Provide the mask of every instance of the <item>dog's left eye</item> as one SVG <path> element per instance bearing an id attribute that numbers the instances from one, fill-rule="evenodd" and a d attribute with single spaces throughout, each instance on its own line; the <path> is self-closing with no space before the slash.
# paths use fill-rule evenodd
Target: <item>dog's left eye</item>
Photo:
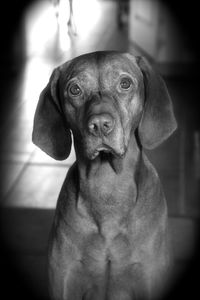
<path id="1" fill-rule="evenodd" d="M 127 78 L 122 78 L 120 82 L 120 85 L 121 89 L 127 90 L 131 87 L 132 83 L 131 79 Z"/>
<path id="2" fill-rule="evenodd" d="M 82 92 L 79 86 L 77 85 L 79 84 L 73 84 L 69 87 L 69 91 L 72 96 L 77 96 L 81 95 Z"/>

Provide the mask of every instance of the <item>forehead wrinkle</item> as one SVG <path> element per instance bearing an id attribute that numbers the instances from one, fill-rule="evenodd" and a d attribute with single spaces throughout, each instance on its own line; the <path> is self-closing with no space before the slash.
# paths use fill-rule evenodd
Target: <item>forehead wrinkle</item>
<path id="1" fill-rule="evenodd" d="M 94 75 L 96 67 L 96 64 L 94 58 L 90 57 L 86 59 L 86 57 L 79 57 L 77 58 L 72 60 L 72 61 L 68 67 L 64 70 L 64 76 L 66 80 L 73 79 L 71 78 L 77 77 L 84 78 L 84 74 L 90 74 L 90 73 Z"/>
<path id="2" fill-rule="evenodd" d="M 113 62 L 109 64 L 104 64 L 101 68 L 101 77 L 107 77 L 107 76 L 112 78 L 116 78 L 117 79 L 122 73 L 126 73 L 131 75 L 132 73 L 130 67 L 124 64 L 117 62 L 113 61 L 115 62 Z"/>
<path id="3" fill-rule="evenodd" d="M 140 69 L 139 68 L 136 63 L 135 61 L 135 63 L 129 59 L 124 56 L 110 53 L 112 54 L 106 55 L 100 60 L 100 61 L 102 65 L 103 69 L 107 69 L 107 73 L 108 73 L 112 72 L 116 74 L 116 76 L 122 74 L 123 72 L 128 73 L 131 75 L 140 79 L 141 75 Z"/>

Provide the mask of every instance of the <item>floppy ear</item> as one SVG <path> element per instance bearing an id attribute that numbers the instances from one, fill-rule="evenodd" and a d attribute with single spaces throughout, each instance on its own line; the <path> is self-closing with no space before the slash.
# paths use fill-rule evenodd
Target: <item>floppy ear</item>
<path id="1" fill-rule="evenodd" d="M 60 75 L 60 71 L 57 67 L 53 72 L 50 78 L 49 82 L 40 95 L 39 101 L 36 110 L 34 120 L 33 132 L 32 137 L 33 142 L 45 152 L 49 155 L 55 159 L 60 160 L 64 160 L 69 156 L 71 148 L 71 133 L 69 128 L 66 123 L 60 107 L 58 93 L 57 95 L 58 82 Z"/>
<path id="2" fill-rule="evenodd" d="M 142 144 L 144 148 L 148 149 L 152 149 L 160 144 L 170 136 L 177 127 L 177 124 L 174 116 L 172 104 L 167 88 L 163 80 L 157 72 L 152 68 L 148 62 L 141 57 L 137 57 L 137 62 L 143 74 L 145 91 L 145 101 L 143 114 L 138 128 L 139 137 Z"/>

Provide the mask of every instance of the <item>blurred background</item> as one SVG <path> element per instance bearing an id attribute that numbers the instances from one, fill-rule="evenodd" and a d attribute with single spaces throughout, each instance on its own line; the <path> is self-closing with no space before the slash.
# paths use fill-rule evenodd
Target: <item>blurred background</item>
<path id="1" fill-rule="evenodd" d="M 58 194 L 68 169 L 75 159 L 73 150 L 68 159 L 63 162 L 53 160 L 32 144 L 31 137 L 34 113 L 40 93 L 47 83 L 53 69 L 67 60 L 84 53 L 99 50 L 115 50 L 145 56 L 160 73 L 165 80 L 174 105 L 174 109 L 178 124 L 178 130 L 165 142 L 153 151 L 147 151 L 147 155 L 157 169 L 163 185 L 167 200 L 169 212 L 169 224 L 172 235 L 172 244 L 175 260 L 176 272 L 182 274 L 185 269 L 188 275 L 184 280 L 179 292 L 186 296 L 191 296 L 198 284 L 192 266 L 200 266 L 196 255 L 199 217 L 200 213 L 200 144 L 199 99 L 198 8 L 196 2 L 147 0 L 31 0 L 14 1 L 2 4 L 1 9 L 0 84 L 1 91 L 0 146 L 0 156 L 1 178 L 0 264 L 4 280 L 0 282 L 1 289 L 6 291 L 6 300 L 10 298 L 13 291 L 23 299 L 31 294 L 42 299 L 48 299 L 46 275 L 46 250 L 48 238 Z M 192 278 L 191 289 L 187 281 Z"/>

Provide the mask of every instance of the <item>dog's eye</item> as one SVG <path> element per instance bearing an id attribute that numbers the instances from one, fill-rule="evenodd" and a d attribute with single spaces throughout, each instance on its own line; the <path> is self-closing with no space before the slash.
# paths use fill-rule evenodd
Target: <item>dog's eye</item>
<path id="1" fill-rule="evenodd" d="M 131 79 L 127 78 L 122 78 L 120 84 L 121 89 L 127 90 L 131 87 L 132 83 Z"/>
<path id="2" fill-rule="evenodd" d="M 69 87 L 69 91 L 72 96 L 77 96 L 81 95 L 82 92 L 79 86 L 77 85 L 79 84 L 73 84 Z"/>

